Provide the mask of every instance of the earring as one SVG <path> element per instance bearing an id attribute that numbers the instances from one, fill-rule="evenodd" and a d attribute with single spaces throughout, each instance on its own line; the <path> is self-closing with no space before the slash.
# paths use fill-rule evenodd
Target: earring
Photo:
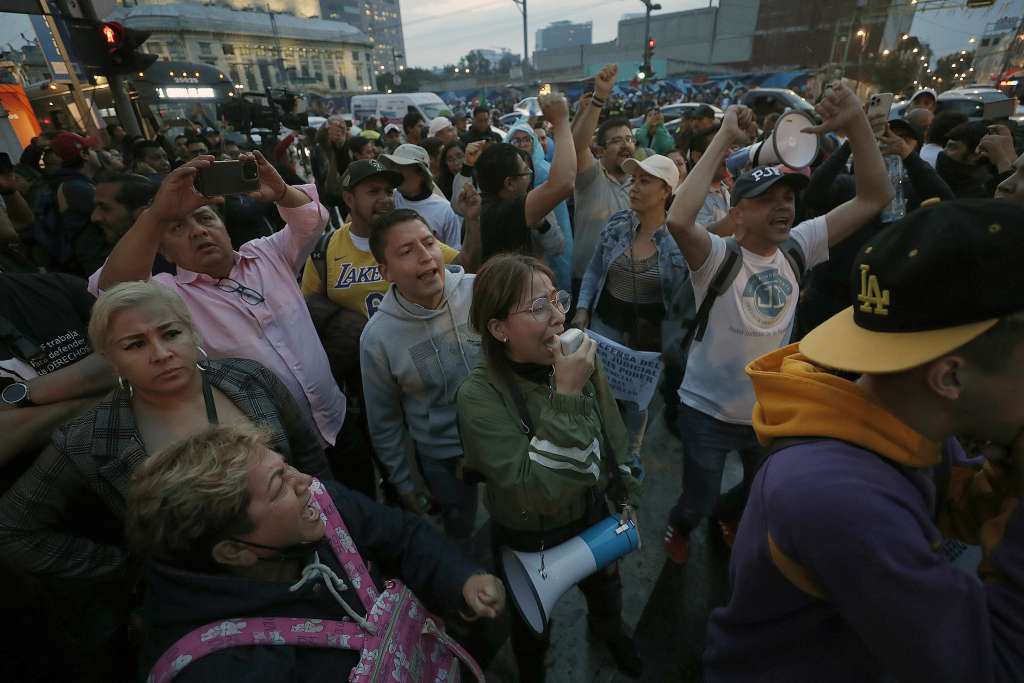
<path id="1" fill-rule="evenodd" d="M 119 374 L 116 379 L 116 383 L 119 388 L 123 391 L 128 393 L 130 400 L 133 396 L 133 388 L 131 384 L 121 376 Z"/>
<path id="2" fill-rule="evenodd" d="M 196 361 L 196 366 L 201 372 L 205 372 L 210 369 L 209 358 L 208 354 L 202 347 L 197 345 L 197 350 L 202 357 L 201 359 Z"/>
<path id="3" fill-rule="evenodd" d="M 503 344 L 504 343 L 506 343 L 510 340 L 508 339 L 510 338 L 506 337 L 501 340 Z"/>

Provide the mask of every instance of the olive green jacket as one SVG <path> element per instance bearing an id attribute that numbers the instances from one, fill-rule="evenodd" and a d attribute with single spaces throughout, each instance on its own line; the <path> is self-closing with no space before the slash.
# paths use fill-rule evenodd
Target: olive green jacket
<path id="1" fill-rule="evenodd" d="M 486 504 L 493 519 L 504 527 L 534 532 L 559 527 L 581 519 L 593 488 L 604 492 L 617 508 L 627 502 L 636 507 L 639 501 L 640 483 L 630 475 L 627 433 L 599 362 L 588 384 L 578 397 L 555 393 L 549 381 L 544 385 L 513 374 L 506 381 L 484 359 L 461 385 L 457 398 L 459 423 L 466 467 L 479 472 L 486 480 Z M 532 439 L 522 419 L 507 381 L 517 382 L 535 432 Z M 609 457 L 621 475 L 608 485 Z"/>

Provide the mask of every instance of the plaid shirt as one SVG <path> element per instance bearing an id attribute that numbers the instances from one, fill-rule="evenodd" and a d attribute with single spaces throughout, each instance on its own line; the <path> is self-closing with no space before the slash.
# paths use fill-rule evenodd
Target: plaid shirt
<path id="1" fill-rule="evenodd" d="M 92 516 L 103 522 L 112 517 L 123 523 L 128 488 L 135 469 L 148 457 L 126 392 L 116 389 L 94 408 L 64 424 L 53 433 L 52 446 L 45 449 L 27 471 L 0 500 L 0 556 L 12 567 L 37 574 L 68 578 L 119 578 L 129 570 L 127 549 L 73 533 L 67 529 L 71 517 L 85 513 L 90 519 L 76 528 L 93 527 Z M 253 361 L 241 359 L 210 360 L 207 375 L 212 386 L 224 393 L 252 422 L 270 433 L 270 447 L 303 472 L 322 478 L 332 478 L 318 436 L 284 384 L 270 370 Z"/>

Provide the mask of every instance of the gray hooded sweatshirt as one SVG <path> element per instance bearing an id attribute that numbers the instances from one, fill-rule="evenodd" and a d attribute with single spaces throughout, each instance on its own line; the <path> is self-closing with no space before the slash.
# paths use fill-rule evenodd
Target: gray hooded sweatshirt
<path id="1" fill-rule="evenodd" d="M 438 309 L 426 309 L 403 298 L 393 284 L 365 326 L 360 339 L 361 372 L 371 439 L 380 461 L 388 468 L 390 480 L 400 493 L 412 492 L 416 486 L 411 472 L 415 455 L 437 459 L 451 458 L 463 454 L 457 424 L 456 393 L 463 380 L 477 364 L 480 354 L 480 337 L 469 328 L 469 317 L 474 277 L 457 266 L 447 266 L 444 301 Z"/>

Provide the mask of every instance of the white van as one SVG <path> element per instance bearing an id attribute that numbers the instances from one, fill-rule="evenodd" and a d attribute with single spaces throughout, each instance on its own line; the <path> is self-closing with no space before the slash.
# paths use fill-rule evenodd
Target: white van
<path id="1" fill-rule="evenodd" d="M 362 95 L 353 96 L 351 101 L 352 113 L 359 123 L 372 116 L 377 118 L 386 117 L 391 121 L 399 122 L 409 112 L 410 108 L 421 113 L 427 122 L 439 116 L 452 116 L 450 109 L 437 94 L 429 92 L 414 93 Z"/>

